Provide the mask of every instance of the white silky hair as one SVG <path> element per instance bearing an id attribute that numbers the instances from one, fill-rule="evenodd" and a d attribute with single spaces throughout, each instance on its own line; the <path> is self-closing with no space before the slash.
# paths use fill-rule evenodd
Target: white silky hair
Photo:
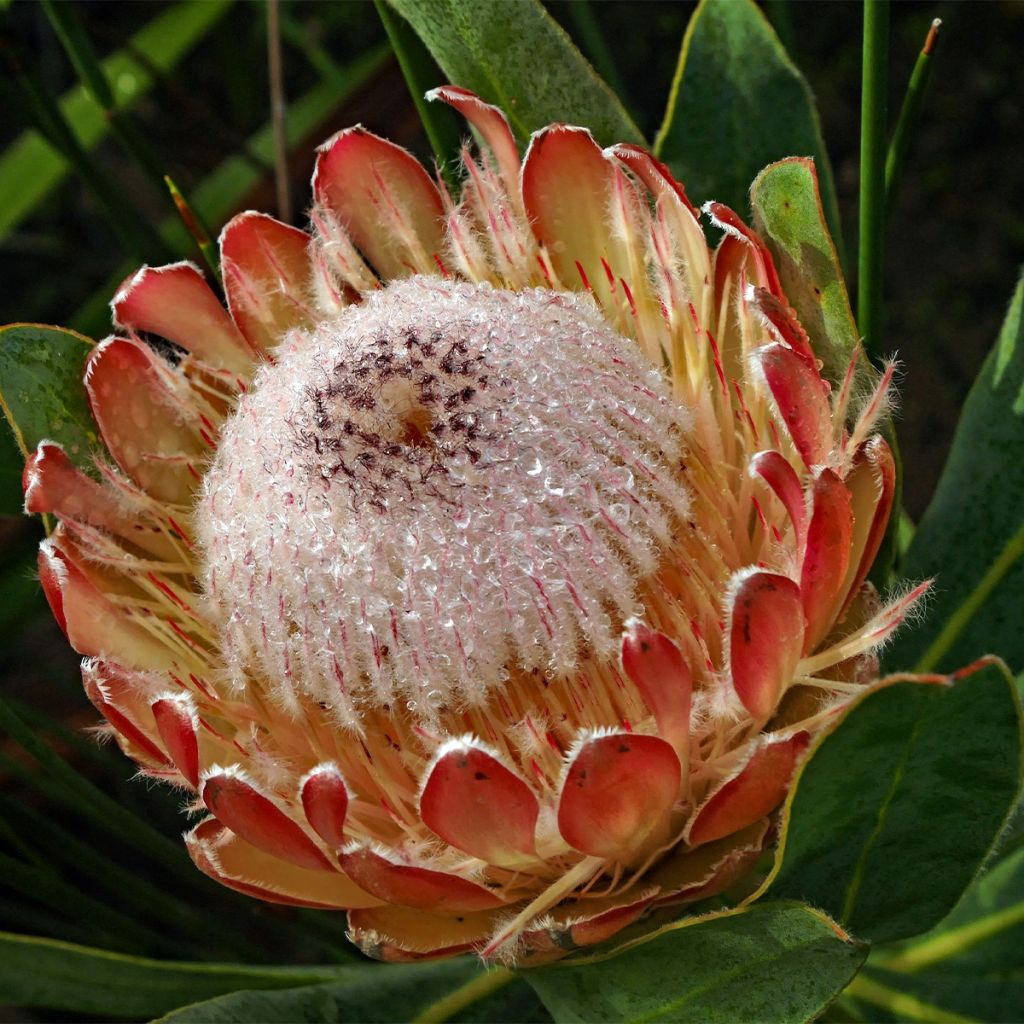
<path id="1" fill-rule="evenodd" d="M 623 621 L 637 613 L 636 581 L 655 572 L 689 514 L 690 498 L 679 477 L 691 416 L 671 395 L 664 373 L 608 325 L 589 296 L 537 289 L 520 292 L 418 276 L 388 285 L 311 331 L 289 334 L 226 425 L 195 516 L 207 605 L 221 635 L 226 675 L 236 691 L 256 685 L 287 709 L 301 693 L 328 708 L 339 725 L 359 730 L 365 712 L 403 702 L 418 719 L 482 702 L 514 671 L 570 674 L 585 657 L 616 659 Z"/>

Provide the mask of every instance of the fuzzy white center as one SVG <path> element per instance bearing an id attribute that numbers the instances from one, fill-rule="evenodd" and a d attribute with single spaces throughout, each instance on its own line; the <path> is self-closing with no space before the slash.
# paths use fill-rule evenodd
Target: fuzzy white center
<path id="1" fill-rule="evenodd" d="M 614 658 L 623 621 L 636 611 L 636 582 L 655 571 L 687 516 L 688 496 L 678 479 L 688 415 L 670 396 L 663 374 L 609 327 L 589 297 L 541 290 L 518 293 L 415 276 L 389 285 L 313 331 L 288 335 L 226 426 L 196 514 L 197 533 L 204 553 L 204 586 L 234 686 L 259 688 L 287 706 L 300 693 L 332 710 L 339 724 L 356 727 L 367 708 L 391 708 L 399 700 L 422 719 L 484 701 L 506 680 L 528 673 L 569 674 L 589 657 Z"/>

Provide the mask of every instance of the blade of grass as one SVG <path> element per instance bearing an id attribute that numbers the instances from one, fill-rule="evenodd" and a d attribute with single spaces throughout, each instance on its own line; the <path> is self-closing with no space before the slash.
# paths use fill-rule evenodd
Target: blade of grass
<path id="1" fill-rule="evenodd" d="M 99 940 L 95 929 L 91 927 L 87 921 L 71 921 L 66 911 L 54 913 L 15 899 L 4 899 L 2 921 L 7 931 L 13 928 L 32 935 L 45 936 L 49 939 L 83 943 L 95 945 Z"/>
<path id="2" fill-rule="evenodd" d="M 942 19 L 936 18 L 932 22 L 921 50 L 915 63 L 887 155 L 885 170 L 885 196 L 887 213 L 891 210 L 895 194 L 905 166 L 911 138 L 919 117 L 923 99 L 933 67 L 932 56 L 937 42 Z"/>
<path id="3" fill-rule="evenodd" d="M 864 0 L 860 169 L 858 268 L 858 323 L 869 358 L 878 358 L 882 353 L 885 207 L 886 97 L 889 50 L 889 0 Z"/>
<path id="4" fill-rule="evenodd" d="M 165 175 L 163 180 L 176 208 L 181 221 L 199 249 L 205 261 L 218 283 L 222 283 L 218 254 L 205 225 L 190 205 L 184 195 L 170 176 Z"/>
<path id="5" fill-rule="evenodd" d="M 31 768 L 5 755 L 0 755 L 0 762 L 6 770 L 18 775 L 40 790 L 74 811 L 94 820 L 108 830 L 116 830 L 126 844 L 149 856 L 162 867 L 190 881 L 194 881 L 194 869 L 186 855 L 179 846 L 151 828 L 79 774 L 35 735 L 11 709 L 6 701 L 0 697 L 0 732 L 6 733 L 39 763 Z"/>
<path id="6" fill-rule="evenodd" d="M 148 919 L 160 928 L 177 929 L 198 939 L 200 944 L 214 937 L 224 943 L 227 948 L 241 953 L 240 946 L 247 946 L 235 930 L 225 926 L 218 917 L 203 912 L 201 908 L 166 893 L 74 836 L 71 832 L 30 807 L 0 795 L 0 814 L 6 822 L 22 818 L 20 834 L 32 836 L 34 842 L 48 852 L 47 865 L 65 865 L 62 875 L 83 872 L 90 877 L 94 896 L 103 893 L 117 902 L 126 901 L 133 909 L 133 916 Z"/>
<path id="7" fill-rule="evenodd" d="M 67 912 L 69 907 L 74 907 L 77 914 L 88 917 L 97 930 L 115 937 L 120 948 L 130 949 L 142 948 L 163 955 L 173 955 L 177 950 L 164 934 L 140 923 L 135 917 L 112 908 L 102 901 L 66 882 L 49 868 L 33 868 L 0 851 L 0 885 L 21 895 L 59 912 Z"/>
<path id="8" fill-rule="evenodd" d="M 69 811 L 94 822 L 100 831 L 115 835 L 119 841 L 150 857 L 163 868 L 178 866 L 173 873 L 177 887 L 185 883 L 190 897 L 208 908 L 212 897 L 234 901 L 238 898 L 217 886 L 197 871 L 179 844 L 158 832 L 144 819 L 96 787 L 55 753 L 39 737 L 51 732 L 77 748 L 84 743 L 81 737 L 67 732 L 61 725 L 37 713 L 27 717 L 32 728 L 28 728 L 12 710 L 10 701 L 0 700 L 0 734 L 13 720 L 19 727 L 7 732 L 19 741 L 27 735 L 35 740 L 31 753 L 40 753 L 43 770 L 0 752 L 0 769 L 20 779 Z M 339 936 L 336 924 L 332 929 L 319 914 L 315 921 L 316 927 L 310 927 L 310 918 L 293 921 L 282 918 L 275 922 L 276 933 L 291 935 L 296 946 L 311 946 L 336 954 Z M 246 945 L 243 951 L 249 956 L 260 956 L 261 946 Z M 243 940 L 232 931 L 228 937 L 235 947 Z M 90 752 L 93 758 L 101 756 L 103 751 L 95 748 Z"/>
<path id="9" fill-rule="evenodd" d="M 119 107 L 127 107 L 139 100 L 153 87 L 155 76 L 171 70 L 230 9 L 234 0 L 183 0 L 163 10 L 131 38 L 127 46 L 103 60 L 101 66 Z M 67 160 L 34 130 L 25 132 L 0 154 L 0 194 L 5 198 L 0 207 L 0 241 L 29 216 L 72 169 Z M 107 133 L 109 126 L 104 114 L 82 86 L 75 86 L 60 99 L 59 105 L 84 150 L 92 150 Z"/>
<path id="10" fill-rule="evenodd" d="M 162 173 L 155 154 L 127 111 L 118 105 L 113 89 L 94 49 L 75 11 L 75 5 L 66 1 L 42 0 L 43 9 L 88 94 L 100 109 L 115 135 L 156 187 L 158 192 L 162 192 Z"/>
<path id="11" fill-rule="evenodd" d="M 4 51 L 7 73 L 0 82 L 0 95 L 21 112 L 74 169 L 96 200 L 111 228 L 129 254 L 143 261 L 174 257 L 174 253 L 168 248 L 162 238 L 127 200 L 124 194 L 103 174 L 78 140 L 60 107 L 42 83 L 37 73 L 26 65 L 19 54 L 9 48 Z"/>

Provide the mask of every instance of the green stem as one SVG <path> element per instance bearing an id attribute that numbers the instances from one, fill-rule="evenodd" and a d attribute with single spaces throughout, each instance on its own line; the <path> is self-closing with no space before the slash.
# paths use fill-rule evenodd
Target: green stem
<path id="1" fill-rule="evenodd" d="M 414 1020 L 413 1024 L 441 1024 L 474 1003 L 492 994 L 511 982 L 515 977 L 514 972 L 498 966 L 473 979 L 429 1006 Z"/>
<path id="2" fill-rule="evenodd" d="M 883 1009 L 892 1014 L 895 1018 L 928 1024 L 973 1024 L 974 1019 L 962 1016 L 925 1002 L 917 997 L 890 987 L 874 980 L 861 973 L 846 988 L 844 994 Z"/>
<path id="3" fill-rule="evenodd" d="M 913 671 L 920 673 L 929 672 L 936 668 L 981 607 L 1013 566 L 1024 556 L 1024 524 L 1006 543 L 983 576 L 954 612 L 948 617 L 942 629 L 922 656 Z"/>
<path id="4" fill-rule="evenodd" d="M 1020 925 L 1024 920 L 1024 904 L 1018 903 L 910 947 L 890 959 L 881 959 L 878 964 L 886 970 L 912 973 L 922 970 L 942 961 L 967 952 L 975 946 Z"/>
<path id="5" fill-rule="evenodd" d="M 395 15 L 384 0 L 374 0 L 377 11 L 403 74 L 437 162 L 448 185 L 453 191 L 458 182 L 453 167 L 459 150 L 460 136 L 452 113 L 446 106 L 426 101 L 424 95 L 430 88 L 441 83 L 436 80 L 436 72 L 430 55 L 408 24 Z"/>
<path id="6" fill-rule="evenodd" d="M 886 211 L 891 210 L 895 193 L 904 168 L 911 138 L 919 117 L 923 98 L 931 73 L 933 63 L 931 59 L 937 41 L 941 20 L 937 18 L 932 21 L 924 43 L 914 66 L 887 156 L 885 171 Z"/>
<path id="7" fill-rule="evenodd" d="M 127 253 L 143 261 L 174 258 L 174 254 L 145 218 L 127 201 L 124 195 L 97 166 L 79 141 L 58 104 L 44 87 L 37 74 L 27 66 L 21 56 L 8 47 L 5 51 L 10 73 L 0 75 L 0 98 L 5 98 L 14 109 L 19 109 L 37 131 L 71 164 L 102 209 L 109 224 L 124 246 Z"/>
<path id="8" fill-rule="evenodd" d="M 858 278 L 858 322 L 868 356 L 877 357 L 882 350 L 885 205 L 886 107 L 889 36 L 889 0 L 864 0 L 860 172 Z"/>
<path id="9" fill-rule="evenodd" d="M 164 176 L 164 182 L 184 225 L 195 242 L 218 283 L 222 283 L 217 250 L 203 221 L 192 207 L 170 176 Z"/>

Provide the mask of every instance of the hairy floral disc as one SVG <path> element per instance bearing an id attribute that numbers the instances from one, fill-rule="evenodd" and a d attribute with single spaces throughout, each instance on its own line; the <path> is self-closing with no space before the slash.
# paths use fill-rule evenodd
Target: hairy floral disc
<path id="1" fill-rule="evenodd" d="M 542 290 L 519 292 L 419 277 L 391 284 L 311 331 L 289 334 L 226 426 L 195 519 L 203 551 L 205 590 L 234 685 L 260 687 L 287 704 L 300 693 L 331 709 L 340 724 L 357 727 L 363 711 L 401 702 L 422 719 L 484 701 L 510 674 L 570 674 L 589 658 L 615 659 L 624 620 L 636 612 L 637 582 L 655 572 L 688 515 L 688 494 L 679 481 L 688 414 L 671 397 L 662 372 L 646 363 L 634 345 L 611 330 L 589 297 Z"/>

